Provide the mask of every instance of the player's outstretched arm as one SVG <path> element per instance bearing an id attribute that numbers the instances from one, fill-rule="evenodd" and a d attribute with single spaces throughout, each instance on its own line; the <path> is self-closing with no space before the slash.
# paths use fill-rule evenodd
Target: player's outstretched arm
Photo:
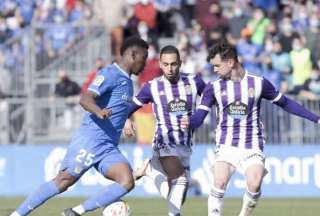
<path id="1" fill-rule="evenodd" d="M 320 116 L 312 112 L 301 105 L 295 101 L 291 99 L 286 97 L 287 96 L 282 96 L 279 100 L 275 102 L 275 104 L 281 107 L 286 111 L 292 114 L 296 115 L 314 122 L 320 124 Z"/>
<path id="2" fill-rule="evenodd" d="M 112 111 L 109 109 L 102 109 L 98 106 L 97 105 L 95 99 L 97 96 L 97 94 L 91 91 L 87 91 L 81 96 L 80 101 L 80 105 L 86 110 L 96 115 L 98 118 L 103 119 L 108 118 L 110 115 L 111 117 Z"/>
<path id="3" fill-rule="evenodd" d="M 320 116 L 310 111 L 295 101 L 278 92 L 271 83 L 271 82 L 264 78 L 263 80 L 262 97 L 266 99 L 271 101 L 282 108 L 286 111 L 290 113 L 317 123 L 319 123 L 320 121 Z"/>

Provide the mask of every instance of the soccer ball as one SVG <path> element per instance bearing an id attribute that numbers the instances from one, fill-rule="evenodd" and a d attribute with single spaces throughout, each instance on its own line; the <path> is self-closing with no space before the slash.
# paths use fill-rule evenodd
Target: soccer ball
<path id="1" fill-rule="evenodd" d="M 121 200 L 116 202 L 115 202 L 109 205 L 103 210 L 102 215 L 105 216 L 131 216 L 131 212 L 132 214 L 130 207 L 127 202 Z"/>

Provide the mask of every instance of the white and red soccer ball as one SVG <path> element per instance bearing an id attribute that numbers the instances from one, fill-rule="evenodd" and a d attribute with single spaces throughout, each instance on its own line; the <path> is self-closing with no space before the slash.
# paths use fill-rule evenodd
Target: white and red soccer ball
<path id="1" fill-rule="evenodd" d="M 127 202 L 121 200 L 116 202 L 115 202 L 111 204 L 106 207 L 105 208 L 102 213 L 103 216 L 131 216 L 132 213 L 130 207 Z"/>

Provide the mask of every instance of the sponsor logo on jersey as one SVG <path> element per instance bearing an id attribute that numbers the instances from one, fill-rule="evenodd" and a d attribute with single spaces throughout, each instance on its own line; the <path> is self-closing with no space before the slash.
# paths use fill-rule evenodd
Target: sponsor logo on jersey
<path id="1" fill-rule="evenodd" d="M 248 106 L 245 104 L 239 101 L 236 101 L 236 102 L 229 104 L 226 108 L 227 113 L 232 117 L 235 119 L 241 119 L 245 118 L 245 117 L 248 113 Z"/>
<path id="2" fill-rule="evenodd" d="M 168 103 L 168 108 L 170 113 L 175 115 L 177 116 L 182 115 L 187 113 L 187 102 L 178 98 L 177 98 L 173 100 Z"/>

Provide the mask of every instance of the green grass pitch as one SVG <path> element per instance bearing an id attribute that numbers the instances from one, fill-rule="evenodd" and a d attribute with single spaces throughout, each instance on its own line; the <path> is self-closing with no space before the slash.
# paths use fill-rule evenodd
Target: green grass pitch
<path id="1" fill-rule="evenodd" d="M 320 199 L 276 199 L 262 198 L 253 215 L 256 216 L 320 216 Z M 159 198 L 126 198 L 125 200 L 128 202 L 133 212 L 133 216 L 163 216 L 167 215 L 167 210 L 166 202 Z M 85 198 L 55 198 L 50 200 L 43 205 L 31 214 L 31 216 L 56 216 L 61 215 L 61 211 L 66 208 L 75 206 Z M 207 201 L 205 197 L 201 198 L 188 198 L 184 206 L 183 213 L 184 216 L 203 216 L 207 215 Z M 16 208 L 23 199 L 21 198 L 12 198 L 0 197 L 0 216 L 6 216 L 15 208 Z M 224 216 L 237 216 L 239 210 L 241 205 L 241 199 L 233 199 L 227 198 L 225 201 Z M 101 210 L 86 214 L 89 216 L 101 216 Z"/>

